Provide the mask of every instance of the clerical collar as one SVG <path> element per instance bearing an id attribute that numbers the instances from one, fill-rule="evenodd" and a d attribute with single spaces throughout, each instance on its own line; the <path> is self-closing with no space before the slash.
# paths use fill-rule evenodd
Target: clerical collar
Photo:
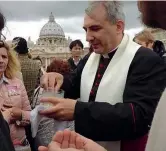
<path id="1" fill-rule="evenodd" d="M 112 50 L 107 54 L 103 54 L 103 56 L 102 54 L 103 58 L 110 58 L 110 55 L 112 58 L 112 52 L 114 54 L 117 49 L 118 49 L 119 45 L 117 47 Z"/>

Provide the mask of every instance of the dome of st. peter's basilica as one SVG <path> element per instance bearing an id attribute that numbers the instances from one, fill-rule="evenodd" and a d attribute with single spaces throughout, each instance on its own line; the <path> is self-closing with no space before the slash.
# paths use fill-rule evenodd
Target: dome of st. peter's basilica
<path id="1" fill-rule="evenodd" d="M 71 55 L 71 53 L 69 49 L 69 44 L 70 44 L 72 40 L 70 37 L 66 38 L 65 39 L 65 34 L 61 26 L 56 22 L 54 17 L 52 13 L 51 13 L 48 21 L 41 29 L 39 35 L 39 37 L 36 43 L 33 47 L 29 48 L 31 49 L 30 53 L 32 54 L 33 58 L 38 56 L 42 59 L 43 63 L 43 66 L 46 68 L 51 62 L 54 58 L 64 59 L 68 59 Z"/>
<path id="2" fill-rule="evenodd" d="M 50 17 L 49 15 L 49 20 L 42 28 L 40 32 L 39 38 L 40 36 L 40 38 L 44 37 L 42 38 L 49 37 L 54 37 L 61 38 L 65 38 L 65 35 L 63 30 L 61 26 L 57 23 L 55 21 L 53 14 L 51 13 Z"/>

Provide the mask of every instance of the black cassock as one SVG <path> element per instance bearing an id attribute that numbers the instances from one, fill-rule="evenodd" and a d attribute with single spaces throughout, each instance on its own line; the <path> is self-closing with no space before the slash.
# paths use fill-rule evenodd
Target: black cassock
<path id="1" fill-rule="evenodd" d="M 118 103 L 114 105 L 108 104 L 110 103 L 95 102 L 96 93 L 101 79 L 104 72 L 109 62 L 112 58 L 115 52 L 109 53 L 109 60 L 105 61 L 105 59 L 101 56 L 99 67 L 94 82 L 89 98 L 88 102 L 77 101 L 75 109 L 74 117 L 75 123 L 75 131 L 82 135 L 87 137 L 96 141 L 104 141 L 127 140 L 134 139 L 144 135 L 149 131 L 152 119 L 158 102 L 166 85 L 166 66 L 161 58 L 148 48 L 141 47 L 137 52 L 130 66 L 123 96 L 123 103 Z M 76 99 L 80 97 L 80 89 L 81 77 L 82 71 L 88 59 L 90 54 L 87 54 L 79 63 L 76 70 L 69 75 L 64 76 L 64 82 L 62 88 L 66 92 L 65 97 L 69 98 Z M 119 76 L 124 76 L 122 75 L 116 75 Z"/>
<path id="2" fill-rule="evenodd" d="M 74 62 L 73 58 L 72 57 L 68 59 L 68 62 L 72 71 L 74 71 L 77 67 L 77 66 Z"/>

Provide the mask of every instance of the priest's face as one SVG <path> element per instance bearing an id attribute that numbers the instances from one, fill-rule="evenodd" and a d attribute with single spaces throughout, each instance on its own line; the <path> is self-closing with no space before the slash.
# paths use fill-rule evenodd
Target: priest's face
<path id="1" fill-rule="evenodd" d="M 86 32 L 86 40 L 89 42 L 93 49 L 95 53 L 100 54 L 105 54 L 109 52 L 118 46 L 122 39 L 123 35 L 124 27 L 124 23 L 121 21 L 120 20 L 113 24 L 108 18 L 107 15 L 105 8 L 101 5 L 98 5 L 89 15 L 85 14 L 84 21 L 84 25 L 83 27 Z"/>
<path id="2" fill-rule="evenodd" d="M 141 13 L 141 19 L 144 24 L 149 27 L 155 28 L 159 28 L 166 29 L 166 1 L 147 1 L 139 0 L 138 3 L 138 8 Z"/>

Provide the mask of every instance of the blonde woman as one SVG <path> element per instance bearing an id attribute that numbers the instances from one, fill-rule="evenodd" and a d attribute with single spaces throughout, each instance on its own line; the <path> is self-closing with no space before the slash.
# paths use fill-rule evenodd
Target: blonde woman
<path id="1" fill-rule="evenodd" d="M 27 95 L 25 88 L 21 80 L 17 78 L 16 77 L 20 69 L 18 60 L 17 59 L 13 52 L 5 42 L 1 41 L 0 42 L 0 107 L 8 123 L 10 128 L 11 138 L 14 145 L 16 151 L 21 149 L 23 151 L 30 151 L 30 148 L 28 143 L 26 137 L 24 126 L 30 124 L 30 113 L 31 109 Z M 10 116 L 5 116 L 6 111 L 10 112 Z"/>
<path id="2" fill-rule="evenodd" d="M 20 65 L 19 65 L 19 69 L 15 75 L 17 78 L 23 81 L 23 76 L 22 76 L 21 68 Z M 15 47 L 16 47 L 16 44 L 14 44 L 8 41 L 5 41 L 10 48 L 11 50 L 14 50 Z M 18 57 L 17 54 L 15 51 L 12 51 L 12 54 L 17 57 Z M 19 63 L 19 64 L 21 64 Z"/>
<path id="3" fill-rule="evenodd" d="M 144 30 L 139 33 L 135 35 L 134 40 L 135 42 L 147 48 L 152 49 L 153 49 L 153 45 L 155 41 L 155 39 L 151 32 L 148 30 L 146 29 Z"/>
<path id="4" fill-rule="evenodd" d="M 137 43 L 152 50 L 156 53 L 161 57 L 163 57 L 163 58 L 166 63 L 166 59 L 165 54 L 166 52 L 164 44 L 162 41 L 156 40 L 155 39 L 151 32 L 148 30 L 146 29 L 141 32 L 135 35 L 134 39 L 133 40 Z"/>

